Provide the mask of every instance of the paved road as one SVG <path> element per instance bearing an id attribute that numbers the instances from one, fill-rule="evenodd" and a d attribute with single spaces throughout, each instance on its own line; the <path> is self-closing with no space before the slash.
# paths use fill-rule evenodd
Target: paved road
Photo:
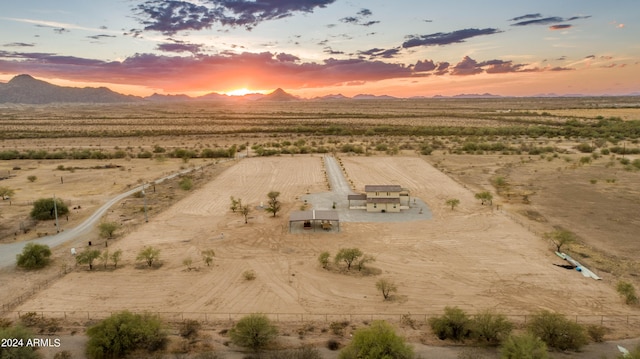
<path id="1" fill-rule="evenodd" d="M 45 244 L 52 248 L 90 233 L 103 216 L 108 210 L 112 206 L 121 200 L 149 186 L 150 184 L 140 186 L 118 195 L 112 198 L 102 206 L 81 224 L 76 227 L 54 235 L 38 238 L 32 240 L 0 245 L 0 268 L 11 266 L 15 265 L 16 259 L 16 255 L 22 252 L 24 246 L 28 243 L 34 243 Z M 199 169 L 203 167 L 196 168 L 188 169 L 157 179 L 153 183 L 158 184 L 164 181 Z"/>

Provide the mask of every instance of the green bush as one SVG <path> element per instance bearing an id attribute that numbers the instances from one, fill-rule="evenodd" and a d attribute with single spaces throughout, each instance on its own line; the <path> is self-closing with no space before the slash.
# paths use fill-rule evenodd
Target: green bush
<path id="1" fill-rule="evenodd" d="M 541 339 L 536 337 L 530 333 L 528 333 L 521 336 L 509 336 L 503 343 L 500 350 L 501 359 L 548 359 L 547 346 Z"/>
<path id="2" fill-rule="evenodd" d="M 465 339 L 470 337 L 471 333 L 471 320 L 467 314 L 462 310 L 456 307 L 445 307 L 445 312 L 443 316 L 429 318 L 428 322 L 434 334 L 441 340 L 450 339 L 457 341 L 462 341 Z"/>
<path id="3" fill-rule="evenodd" d="M 497 314 L 489 310 L 476 314 L 471 323 L 471 334 L 474 339 L 480 343 L 488 345 L 498 345 L 509 336 L 513 328 L 513 324 L 502 314 Z"/>
<path id="4" fill-rule="evenodd" d="M 189 177 L 185 177 L 180 180 L 179 185 L 182 190 L 188 191 L 192 189 L 193 185 L 192 179 Z"/>
<path id="5" fill-rule="evenodd" d="M 601 325 L 590 325 L 588 326 L 587 327 L 587 332 L 590 338 L 595 342 L 602 342 L 604 341 L 604 337 L 608 330 L 607 328 Z"/>
<path id="6" fill-rule="evenodd" d="M 619 294 L 624 297 L 625 303 L 629 305 L 638 304 L 638 298 L 634 287 L 631 283 L 623 281 L 619 281 L 617 284 L 616 289 Z"/>
<path id="7" fill-rule="evenodd" d="M 251 314 L 240 319 L 236 325 L 229 331 L 229 335 L 233 343 L 239 346 L 251 349 L 255 352 L 262 350 L 274 341 L 277 335 L 277 329 L 265 315 L 261 314 Z"/>
<path id="8" fill-rule="evenodd" d="M 43 198 L 35 201 L 30 215 L 33 219 L 40 220 L 48 220 L 55 219 L 54 202 L 54 198 Z M 66 215 L 69 213 L 68 207 L 64 203 L 61 199 L 57 198 L 55 201 L 55 208 L 57 212 L 58 217 Z"/>
<path id="9" fill-rule="evenodd" d="M 45 267 L 50 261 L 51 252 L 50 248 L 46 245 L 39 244 L 35 243 L 27 243 L 23 249 L 22 253 L 16 256 L 18 266 L 27 269 L 37 269 Z"/>
<path id="10" fill-rule="evenodd" d="M 528 329 L 534 336 L 538 337 L 546 343 L 549 347 L 561 350 L 578 350 L 589 342 L 585 330 L 583 326 L 568 319 L 560 313 L 554 313 L 544 310 L 533 316 L 528 325 Z"/>
<path id="11" fill-rule="evenodd" d="M 163 329 L 162 323 L 159 317 L 151 314 L 134 314 L 127 311 L 117 313 L 113 314 L 108 318 L 88 329 L 86 334 L 89 338 L 86 351 L 88 357 L 92 359 L 115 358 L 123 357 L 135 350 L 135 351 L 142 350 L 150 352 L 156 351 L 164 348 L 167 341 L 167 336 Z"/>
<path id="12" fill-rule="evenodd" d="M 18 346 L 0 346 L 0 358 L 5 359 L 19 358 L 20 359 L 38 359 L 40 357 L 33 346 L 27 346 L 27 340 L 34 338 L 34 334 L 29 330 L 21 325 L 10 327 L 0 329 L 0 338 L 10 340 L 10 344 L 16 344 Z"/>
<path id="13" fill-rule="evenodd" d="M 415 357 L 412 347 L 406 343 L 404 339 L 396 334 L 394 329 L 391 325 L 384 321 L 374 321 L 369 328 L 361 328 L 356 331 L 351 342 L 339 353 L 339 359 L 379 358 L 407 359 L 411 359 Z"/>

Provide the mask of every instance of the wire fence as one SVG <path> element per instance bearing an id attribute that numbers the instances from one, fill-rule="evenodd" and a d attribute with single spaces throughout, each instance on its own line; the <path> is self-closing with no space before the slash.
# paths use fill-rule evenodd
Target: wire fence
<path id="1" fill-rule="evenodd" d="M 262 313 L 275 322 L 290 323 L 321 323 L 344 322 L 354 323 L 361 322 L 366 323 L 377 320 L 382 320 L 392 323 L 426 323 L 430 318 L 442 315 L 442 313 L 352 313 L 348 314 L 326 313 Z M 2 316 L 11 320 L 18 320 L 23 316 L 61 319 L 67 321 L 93 321 L 105 319 L 117 311 L 46 311 L 36 310 L 34 311 L 5 311 Z M 141 313 L 154 314 L 169 322 L 182 322 L 186 320 L 194 320 L 204 323 L 235 322 L 251 313 L 186 312 L 146 311 Z M 640 329 L 640 315 L 608 314 L 587 315 L 580 314 L 576 315 L 566 315 L 566 318 L 583 325 L 594 325 L 636 328 Z M 508 320 L 517 325 L 526 325 L 535 314 L 504 314 Z"/>

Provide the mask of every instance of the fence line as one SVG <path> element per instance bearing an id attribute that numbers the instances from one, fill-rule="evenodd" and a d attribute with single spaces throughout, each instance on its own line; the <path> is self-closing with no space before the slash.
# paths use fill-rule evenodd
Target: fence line
<path id="1" fill-rule="evenodd" d="M 426 322 L 429 318 L 442 315 L 441 313 L 318 313 L 262 313 L 276 322 L 322 322 L 326 323 L 346 321 L 353 322 L 367 322 L 377 320 L 382 320 L 393 322 L 421 321 Z M 185 312 L 148 311 L 144 313 L 155 314 L 170 322 L 181 322 L 185 320 L 197 320 L 205 323 L 216 322 L 233 322 L 252 313 Z M 19 319 L 27 313 L 33 313 L 43 318 L 52 318 L 68 320 L 103 320 L 111 315 L 116 311 L 44 311 L 40 310 L 32 311 L 22 310 L 24 311 L 3 311 L 2 316 L 11 319 Z M 590 315 L 574 314 L 565 316 L 579 324 L 587 324 L 602 325 L 613 324 L 629 326 L 640 326 L 640 314 L 596 314 Z M 504 314 L 508 319 L 517 324 L 526 324 L 534 314 Z"/>

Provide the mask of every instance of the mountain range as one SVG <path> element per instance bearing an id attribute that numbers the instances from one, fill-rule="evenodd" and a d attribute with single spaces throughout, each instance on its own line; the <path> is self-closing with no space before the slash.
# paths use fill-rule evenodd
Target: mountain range
<path id="1" fill-rule="evenodd" d="M 143 97 L 121 94 L 104 87 L 87 87 L 83 88 L 58 86 L 32 77 L 26 74 L 16 76 L 6 83 L 0 83 L 0 103 L 42 104 L 57 103 L 112 103 L 135 102 L 169 102 L 204 101 L 300 101 L 305 99 L 292 95 L 279 88 L 268 94 L 253 93 L 242 96 L 232 96 L 215 93 L 211 93 L 197 97 L 192 97 L 183 94 L 175 95 L 164 95 L 155 93 L 151 96 Z M 399 98 L 385 95 L 360 94 L 350 98 L 340 94 L 333 94 L 328 96 L 317 97 L 309 100 L 333 101 L 346 100 L 390 100 Z M 450 97 L 451 98 L 499 98 L 503 96 L 486 93 L 482 94 L 463 94 Z M 412 99 L 419 99 L 427 97 L 412 97 Z M 444 98 L 444 96 L 435 96 L 432 98 Z"/>

